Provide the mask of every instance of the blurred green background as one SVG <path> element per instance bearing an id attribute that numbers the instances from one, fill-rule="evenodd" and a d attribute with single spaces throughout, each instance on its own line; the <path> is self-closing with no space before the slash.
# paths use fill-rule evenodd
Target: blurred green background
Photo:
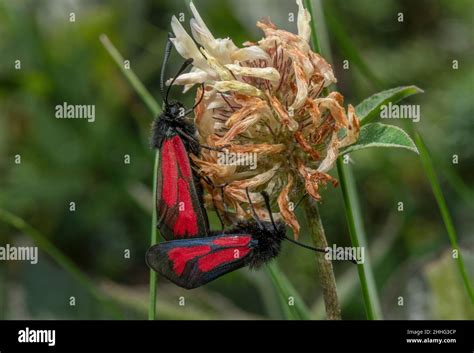
<path id="1" fill-rule="evenodd" d="M 153 153 L 148 146 L 149 127 L 153 118 L 99 41 L 99 35 L 105 32 L 152 94 L 159 100 L 159 75 L 164 46 L 172 14 L 185 13 L 187 30 L 190 13 L 185 1 L 0 0 L 0 208 L 16 214 L 38 230 L 79 267 L 99 289 L 100 295 L 113 300 L 115 309 L 99 301 L 79 281 L 41 250 L 38 265 L 11 261 L 0 262 L 0 319 L 44 318 L 91 319 L 115 318 L 117 310 L 126 318 L 146 318 L 149 272 L 143 258 L 149 244 Z M 405 104 L 421 104 L 421 122 L 387 121 L 406 129 L 413 136 L 413 130 L 421 132 L 429 148 L 456 227 L 470 277 L 474 278 L 474 191 L 473 97 L 474 73 L 474 3 L 469 0 L 336 0 L 323 2 L 338 86 L 348 103 L 356 104 L 373 93 L 400 85 L 415 84 L 426 92 L 407 100 Z M 385 319 L 474 319 L 474 313 L 450 253 L 448 237 L 418 156 L 405 150 L 371 149 L 351 154 L 377 287 Z M 158 277 L 158 319 L 223 319 L 284 318 L 277 294 L 265 270 L 254 272 L 244 269 L 225 276 L 204 287 L 187 292 Z M 296 23 L 288 23 L 289 13 L 298 11 L 295 2 L 282 0 L 196 0 L 196 7 L 216 38 L 230 36 L 239 47 L 245 40 L 256 41 L 263 36 L 255 26 L 256 21 L 267 16 L 280 27 L 296 32 Z M 313 253 L 286 243 L 277 263 L 309 307 L 311 318 L 325 318 Z M 344 319 L 365 319 L 364 307 L 356 269 L 350 263 L 334 263 Z M 324 191 L 320 208 L 329 243 L 350 246 L 340 189 L 329 187 Z M 96 121 L 92 124 L 83 119 L 55 119 L 56 104 L 95 104 Z M 0 221 L 0 244 L 33 245 L 30 235 Z M 169 76 L 184 61 L 173 51 Z M 193 101 L 192 93 L 182 97 L 177 89 L 173 94 L 189 105 Z M 301 241 L 311 242 L 303 224 Z M 459 164 L 451 164 L 454 153 L 459 156 Z M 404 212 L 397 211 L 398 202 L 404 202 Z M 185 296 L 186 306 L 179 306 L 179 297 Z M 404 306 L 397 305 L 399 295 L 404 297 Z M 70 202 L 76 202 L 76 211 L 70 212 Z M 71 295 L 76 298 L 76 306 L 69 305 Z M 403 13 L 404 22 L 397 22 L 398 13 Z M 21 60 L 21 69 L 15 69 L 15 60 Z M 15 155 L 21 155 L 21 164 L 15 164 Z M 124 155 L 130 155 L 130 164 L 124 164 Z M 365 65 L 360 66 L 354 57 L 355 53 Z M 457 70 L 452 69 L 454 59 L 460 64 Z M 125 249 L 130 249 L 130 258 L 124 258 Z M 350 69 L 342 68 L 347 58 Z M 74 11 L 75 22 L 68 21 Z"/>

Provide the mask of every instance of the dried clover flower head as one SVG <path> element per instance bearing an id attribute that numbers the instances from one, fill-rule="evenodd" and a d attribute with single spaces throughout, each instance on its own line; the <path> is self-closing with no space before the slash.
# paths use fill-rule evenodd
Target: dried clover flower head
<path id="1" fill-rule="evenodd" d="M 295 236 L 299 234 L 299 225 L 292 206 L 302 194 L 307 193 L 316 200 L 320 200 L 319 188 L 329 182 L 338 184 L 327 172 L 332 168 L 340 149 L 355 142 L 359 134 L 359 125 L 353 106 L 349 105 L 346 112 L 343 106 L 343 96 L 335 91 L 322 97 L 323 89 L 336 81 L 331 67 L 322 57 L 311 50 L 309 43 L 310 31 L 310 16 L 300 0 L 296 0 L 299 9 L 297 23 L 298 35 L 279 29 L 269 21 L 261 21 L 256 23 L 265 35 L 259 42 L 246 42 L 240 49 L 229 39 L 215 39 L 194 6 L 190 4 L 194 17 L 190 22 L 193 36 L 199 48 L 174 16 L 171 23 L 175 36 L 173 42 L 176 49 L 186 59 L 193 58 L 193 69 L 188 73 L 182 74 L 174 83 L 184 85 L 185 91 L 196 84 L 204 83 L 204 98 L 195 110 L 195 121 L 203 143 L 215 147 L 226 146 L 225 152 L 203 150 L 200 157 L 192 157 L 202 173 L 216 185 L 228 184 L 222 191 L 203 183 L 208 193 L 206 202 L 224 212 L 230 220 L 249 217 L 248 202 L 245 190 L 249 187 L 251 198 L 260 217 L 268 218 L 258 191 L 266 190 L 279 207 L 279 216 L 292 228 Z M 198 89 L 196 101 L 203 92 Z M 242 163 L 254 159 L 256 163 Z"/>

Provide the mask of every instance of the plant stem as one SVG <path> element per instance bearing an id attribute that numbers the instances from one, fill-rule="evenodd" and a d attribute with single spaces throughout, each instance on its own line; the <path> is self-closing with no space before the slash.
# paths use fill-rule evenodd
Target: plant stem
<path id="1" fill-rule="evenodd" d="M 353 246 L 361 246 L 367 249 L 363 228 L 363 223 L 359 209 L 360 209 L 357 197 L 357 192 L 355 184 L 350 173 L 350 167 L 343 164 L 341 157 L 338 157 L 337 162 L 338 175 L 341 182 L 341 190 L 343 194 L 348 225 Z M 367 316 L 370 319 L 378 319 L 382 318 L 381 311 L 372 270 L 368 261 L 368 257 L 366 253 L 364 264 L 358 264 L 359 277 L 361 284 Z M 311 0 L 305 0 L 306 6 L 311 16 L 312 33 L 311 37 L 312 41 L 313 49 L 319 53 L 321 53 L 320 45 L 317 39 L 317 32 L 315 16 L 312 10 Z M 321 13 L 321 24 L 320 29 L 323 34 L 322 39 L 327 41 L 327 33 L 324 22 L 323 8 L 320 0 L 316 2 L 318 8 L 318 12 Z M 327 50 L 324 54 L 330 63 L 332 62 L 331 57 L 330 47 L 327 42 L 324 46 Z"/>
<path id="2" fill-rule="evenodd" d="M 457 234 L 443 194 L 437 177 L 435 173 L 429 153 L 425 144 L 420 134 L 415 132 L 415 141 L 420 154 L 422 164 L 430 184 L 441 214 L 451 243 L 452 249 L 457 252 L 457 257 L 452 256 L 457 260 L 456 263 L 468 295 L 471 302 L 474 304 L 474 291 L 466 271 L 463 259 L 457 240 Z"/>
<path id="3" fill-rule="evenodd" d="M 122 316 L 113 303 L 107 298 L 101 292 L 87 276 L 87 275 L 78 268 L 76 264 L 65 255 L 46 237 L 44 235 L 27 223 L 21 218 L 5 210 L 0 209 L 0 220 L 19 230 L 30 237 L 40 249 L 47 253 L 52 258 L 65 270 L 71 274 L 83 287 L 87 289 L 92 296 L 100 302 L 118 319 L 122 318 Z"/>
<path id="4" fill-rule="evenodd" d="M 152 270 L 150 270 L 150 282 L 149 309 L 148 320 L 155 320 L 156 314 L 156 287 L 157 277 L 156 273 Z M 156 245 L 157 241 L 157 214 L 156 207 L 153 207 L 152 211 L 151 234 L 151 241 L 150 246 Z M 157 185 L 157 171 L 159 167 L 159 155 L 160 154 L 156 153 L 155 158 L 153 178 L 153 194 L 154 200 L 156 199 Z"/>
<path id="5" fill-rule="evenodd" d="M 101 34 L 100 40 L 108 52 L 129 82 L 134 89 L 154 116 L 157 116 L 161 111 L 159 104 L 153 97 L 132 70 L 124 68 L 124 59 L 123 57 L 105 34 Z M 156 317 L 156 278 L 157 280 L 156 273 L 150 269 L 150 289 L 149 308 L 148 319 L 153 321 Z M 151 226 L 151 245 L 157 244 L 157 222 L 156 207 L 153 206 L 153 210 Z M 153 174 L 153 189 L 154 201 L 155 203 L 156 194 L 157 174 L 159 166 L 159 156 L 158 151 L 155 154 L 155 160 Z"/>
<path id="6" fill-rule="evenodd" d="M 317 266 L 317 270 L 322 286 L 327 318 L 331 320 L 341 320 L 341 311 L 338 299 L 334 271 L 331 262 L 325 259 L 324 254 L 316 254 Z M 311 234 L 314 245 L 319 248 L 325 248 L 328 246 L 318 208 L 316 201 L 307 198 L 304 205 L 306 216 L 311 229 Z M 311 0 L 305 0 L 304 4 L 311 17 L 310 27 L 311 25 L 311 43 L 314 51 L 320 53 L 321 51 L 320 44 L 318 40 L 316 18 L 313 9 Z M 323 91 L 326 95 L 328 91 L 326 87 Z"/>
<path id="7" fill-rule="evenodd" d="M 338 298 L 333 266 L 331 261 L 325 258 L 325 254 L 316 253 L 317 271 L 321 282 L 326 310 L 327 320 L 341 320 L 341 310 Z M 316 201 L 309 197 L 305 199 L 304 208 L 309 225 L 311 229 L 311 235 L 315 247 L 325 249 L 328 245 Z"/>

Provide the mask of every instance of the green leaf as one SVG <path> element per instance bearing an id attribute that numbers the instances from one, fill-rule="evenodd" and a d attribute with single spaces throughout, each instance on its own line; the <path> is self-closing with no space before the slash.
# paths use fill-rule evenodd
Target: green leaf
<path id="1" fill-rule="evenodd" d="M 394 88 L 377 93 L 364 100 L 360 104 L 356 106 L 356 113 L 360 120 L 362 125 L 368 124 L 374 120 L 379 116 L 381 107 L 389 103 L 396 103 L 409 96 L 424 92 L 416 86 L 410 85 L 412 86 L 403 86 Z"/>
<path id="2" fill-rule="evenodd" d="M 385 147 L 404 148 L 412 151 L 418 154 L 417 146 L 406 132 L 400 128 L 395 126 L 378 123 L 373 123 L 361 127 L 358 141 L 354 144 L 346 148 L 340 152 L 341 155 L 365 148 L 376 147 Z"/>

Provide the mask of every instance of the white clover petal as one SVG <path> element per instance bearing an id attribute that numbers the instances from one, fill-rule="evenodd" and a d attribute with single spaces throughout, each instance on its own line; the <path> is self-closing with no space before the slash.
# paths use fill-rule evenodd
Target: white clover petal
<path id="1" fill-rule="evenodd" d="M 212 40 L 214 40 L 214 38 L 212 34 L 201 17 L 194 5 L 192 1 L 190 3 L 190 8 L 194 18 L 196 22 L 196 25 L 200 27 L 200 30 L 204 35 Z M 198 42 L 201 44 L 203 43 Z"/>
<path id="2" fill-rule="evenodd" d="M 272 81 L 278 81 L 280 78 L 280 74 L 275 68 L 271 67 L 260 68 L 248 67 L 243 67 L 239 65 L 233 64 L 229 64 L 224 66 L 229 69 L 233 73 L 236 75 L 246 76 L 260 78 Z"/>
<path id="3" fill-rule="evenodd" d="M 212 48 L 212 53 L 215 57 L 219 59 L 221 63 L 226 64 L 227 64 L 232 62 L 231 57 L 234 52 L 238 50 L 238 47 L 234 44 L 232 40 L 228 38 L 224 38 L 222 39 L 216 39 Z"/>
<path id="4" fill-rule="evenodd" d="M 230 91 L 237 92 L 241 94 L 250 96 L 263 97 L 262 91 L 255 87 L 249 84 L 242 82 L 234 80 L 227 81 L 219 81 L 214 84 L 214 89 L 220 92 L 226 92 Z"/>
<path id="5" fill-rule="evenodd" d="M 311 33 L 310 23 L 311 19 L 311 16 L 308 11 L 304 7 L 301 0 L 296 0 L 296 2 L 298 6 L 298 13 L 297 22 L 298 34 L 305 42 L 309 42 Z"/>
<path id="6" fill-rule="evenodd" d="M 243 48 L 239 49 L 232 54 L 231 56 L 232 62 L 239 62 L 257 60 L 264 60 L 268 62 L 270 61 L 270 56 L 261 48 L 257 46 L 250 46 Z"/>
<path id="7" fill-rule="evenodd" d="M 193 58 L 193 66 L 195 66 L 202 70 L 212 74 L 212 71 L 201 53 L 191 37 L 187 33 L 181 24 L 175 16 L 172 17 L 171 26 L 173 31 L 175 35 L 171 40 L 179 54 L 186 59 Z"/>
<path id="8" fill-rule="evenodd" d="M 222 65 L 218 60 L 203 48 L 201 48 L 201 52 L 203 53 L 207 60 L 208 65 L 217 73 L 218 77 L 222 80 L 232 80 L 232 76 L 229 70 Z"/>
<path id="9" fill-rule="evenodd" d="M 227 64 L 231 62 L 231 54 L 239 49 L 235 45 L 232 40 L 228 38 L 222 39 L 215 39 L 211 32 L 205 24 L 198 12 L 193 3 L 191 1 L 190 5 L 194 18 L 190 20 L 190 24 L 193 36 L 197 42 L 203 46 L 206 50 L 220 62 L 223 64 Z"/>
<path id="10" fill-rule="evenodd" d="M 212 79 L 212 77 L 206 72 L 199 69 L 194 68 L 188 73 L 184 73 L 177 77 L 173 84 L 176 85 L 193 85 L 197 83 L 202 83 L 208 80 Z M 173 79 L 170 79 L 166 81 L 166 85 L 170 85 L 172 80 Z"/>

